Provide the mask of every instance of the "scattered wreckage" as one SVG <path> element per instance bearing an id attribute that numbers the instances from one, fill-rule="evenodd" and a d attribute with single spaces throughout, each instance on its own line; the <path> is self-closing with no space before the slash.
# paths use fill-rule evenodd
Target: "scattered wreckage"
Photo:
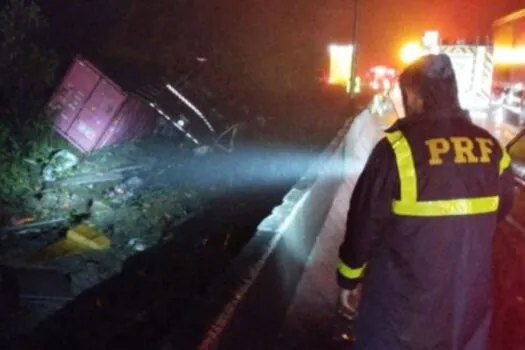
<path id="1" fill-rule="evenodd" d="M 211 93 L 187 80 L 173 84 L 166 78 L 159 78 L 160 83 L 142 84 L 131 92 L 123 89 L 86 59 L 77 56 L 49 102 L 49 109 L 54 120 L 54 129 L 74 147 L 55 151 L 40 172 L 42 186 L 28 198 L 26 207 L 11 216 L 8 224 L 0 229 L 0 311 L 0 321 L 21 299 L 65 302 L 100 280 L 87 270 L 86 263 L 98 251 L 113 252 L 103 262 L 115 272 L 126 258 L 162 240 L 162 227 L 168 224 L 172 226 L 201 209 L 209 199 L 219 196 L 221 191 L 214 186 L 195 189 L 192 185 L 192 173 L 198 170 L 198 164 L 206 161 L 215 150 L 230 153 L 235 150 L 235 142 L 250 113 L 246 111 L 236 112 L 238 116 L 225 118 L 214 104 L 202 111 L 193 101 L 202 103 Z M 42 288 L 43 279 L 57 288 Z M 66 269 L 59 262 L 69 258 Z M 259 116 L 256 121 L 259 126 L 264 123 Z M 26 246 L 19 241 L 34 241 Z M 79 266 L 76 271 L 69 266 Z"/>

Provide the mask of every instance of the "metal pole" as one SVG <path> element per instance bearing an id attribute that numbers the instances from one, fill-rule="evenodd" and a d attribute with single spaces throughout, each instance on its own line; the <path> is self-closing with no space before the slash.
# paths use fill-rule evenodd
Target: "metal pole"
<path id="1" fill-rule="evenodd" d="M 357 76 L 356 72 L 357 64 L 357 40 L 358 20 L 359 0 L 354 0 L 354 16 L 353 21 L 354 19 L 353 28 L 353 46 L 351 66 L 351 73 L 350 78 L 351 80 L 349 85 L 350 87 L 350 95 L 354 97 L 355 85 L 355 81 Z"/>

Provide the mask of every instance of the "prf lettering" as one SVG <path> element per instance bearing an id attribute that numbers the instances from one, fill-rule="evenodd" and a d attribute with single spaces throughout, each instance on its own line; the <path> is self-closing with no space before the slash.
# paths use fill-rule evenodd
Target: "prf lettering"
<path id="1" fill-rule="evenodd" d="M 454 155 L 454 163 L 458 164 L 475 163 L 489 163 L 491 159 L 490 157 L 492 153 L 494 144 L 492 139 L 479 137 L 474 139 L 466 137 L 451 137 L 449 138 L 435 138 L 426 140 L 425 143 L 428 148 L 430 154 L 429 165 L 439 165 L 443 164 L 442 156 L 452 151 Z"/>

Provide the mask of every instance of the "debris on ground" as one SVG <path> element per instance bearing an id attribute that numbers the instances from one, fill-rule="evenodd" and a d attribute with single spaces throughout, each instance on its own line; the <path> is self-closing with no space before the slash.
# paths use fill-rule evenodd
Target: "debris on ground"
<path id="1" fill-rule="evenodd" d="M 0 279 L 0 342 L 28 332 L 51 314 L 62 308 L 69 300 L 120 272 L 126 259 L 166 239 L 164 229 L 167 224 L 174 225 L 204 208 L 211 200 L 221 195 L 220 186 L 208 183 L 195 187 L 195 179 L 201 168 L 214 154 L 204 146 L 200 151 L 194 152 L 192 147 L 185 148 L 171 139 L 157 135 L 150 138 L 116 145 L 80 158 L 74 157 L 73 152 L 58 150 L 48 163 L 42 163 L 42 170 L 34 172 L 42 186 L 13 204 L 5 203 L 2 209 L 3 225 L 0 229 L 0 266 L 24 266 L 55 271 L 68 281 L 71 298 L 22 299 L 16 289 L 10 290 L 4 280 Z"/>
<path id="2" fill-rule="evenodd" d="M 45 181 L 49 182 L 55 180 L 56 178 L 64 175 L 64 173 L 71 169 L 76 165 L 77 165 L 79 160 L 78 157 L 71 152 L 67 150 L 60 150 L 51 157 L 49 162 L 43 169 L 42 175 Z"/>
<path id="3" fill-rule="evenodd" d="M 66 235 L 60 238 L 39 250 L 29 259 L 30 262 L 36 264 L 42 264 L 54 259 L 66 256 L 81 254 L 91 250 L 105 250 L 110 248 L 111 241 L 107 236 L 86 224 L 80 224 L 68 229 Z"/>
<path id="4" fill-rule="evenodd" d="M 128 258 L 161 242 L 177 239 L 177 227 L 204 210 L 209 203 L 230 191 L 244 190 L 260 183 L 260 163 L 269 168 L 268 172 L 277 178 L 272 169 L 279 167 L 279 158 L 272 163 L 272 150 L 282 146 L 286 150 L 286 138 L 293 140 L 303 153 L 326 144 L 327 140 L 316 135 L 328 123 L 322 118 L 315 119 L 310 115 L 332 115 L 304 108 L 308 113 L 284 109 L 278 117 L 260 117 L 255 122 L 260 126 L 247 125 L 242 131 L 242 139 L 238 138 L 236 126 L 215 145 L 195 145 L 190 142 L 174 142 L 173 136 L 158 134 L 145 139 L 114 145 L 81 157 L 75 156 L 74 150 L 67 151 L 62 147 L 54 153 L 49 162 L 37 162 L 33 165 L 40 187 L 36 186 L 18 203 L 5 203 L 4 214 L 7 218 L 6 225 L 0 228 L 0 265 L 27 265 L 56 270 L 68 278 L 73 298 L 118 273 Z M 8 338 L 25 332 L 66 304 L 64 300 L 36 304 L 23 300 L 13 315 L 0 323 L 0 333 L 6 333 Z M 305 122 L 298 120 L 294 125 L 310 125 L 311 130 L 292 128 L 288 119 L 283 116 L 304 116 Z M 224 246 L 243 239 L 226 234 Z M 272 124 L 281 135 L 274 131 L 259 132 L 264 124 Z M 331 137 L 340 125 L 333 121 L 332 129 L 323 133 Z M 312 138 L 321 140 L 318 145 L 312 145 Z M 297 134 L 309 136 L 297 141 Z M 246 153 L 239 157 L 234 154 L 239 150 Z M 316 119 L 318 126 L 306 122 Z M 246 232 L 247 237 L 253 232 Z"/>
<path id="5" fill-rule="evenodd" d="M 143 183 L 142 179 L 136 176 L 134 176 L 121 183 L 116 185 L 110 189 L 108 191 L 105 196 L 111 204 L 116 205 L 120 205 L 135 197 L 137 192 Z"/>
<path id="6" fill-rule="evenodd" d="M 62 149 L 53 153 L 49 162 L 43 164 L 41 172 L 35 172 L 35 176 L 40 176 L 43 186 L 11 206 L 7 202 L 2 214 L 8 218 L 0 229 L 0 264 L 7 266 L 15 264 L 49 269 L 54 268 L 69 279 L 73 297 L 117 273 L 127 258 L 156 244 L 163 239 L 163 229 L 167 223 L 173 224 L 204 208 L 207 202 L 221 194 L 214 185 L 195 187 L 194 181 L 197 169 L 208 160 L 211 150 L 204 145 L 197 151 L 183 148 L 171 139 L 157 135 L 147 139 L 125 143 L 107 148 L 80 158 L 71 151 Z M 49 314 L 48 306 L 53 310 L 60 308 L 66 300 L 54 300 L 51 306 L 22 301 L 13 316 L 22 315 L 25 319 L 34 317 L 35 322 Z M 4 297 L 8 290 L 2 286 L 0 293 Z M 9 317 L 9 323 L 15 325 L 17 321 Z M 0 308 L 3 314 L 7 307 L 2 304 Z"/>
<path id="7" fill-rule="evenodd" d="M 207 146 L 201 146 L 194 149 L 194 154 L 198 156 L 203 156 L 211 152 L 211 147 Z"/>

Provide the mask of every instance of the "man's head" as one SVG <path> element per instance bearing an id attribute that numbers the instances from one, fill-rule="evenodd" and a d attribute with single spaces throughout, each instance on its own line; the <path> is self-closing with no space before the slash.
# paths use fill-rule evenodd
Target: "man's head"
<path id="1" fill-rule="evenodd" d="M 432 110 L 445 109 L 460 109 L 456 77 L 450 59 L 447 55 L 440 54 L 438 55 L 429 55 L 422 57 L 407 67 L 400 76 L 400 83 L 405 111 L 408 117 L 423 114 Z"/>

